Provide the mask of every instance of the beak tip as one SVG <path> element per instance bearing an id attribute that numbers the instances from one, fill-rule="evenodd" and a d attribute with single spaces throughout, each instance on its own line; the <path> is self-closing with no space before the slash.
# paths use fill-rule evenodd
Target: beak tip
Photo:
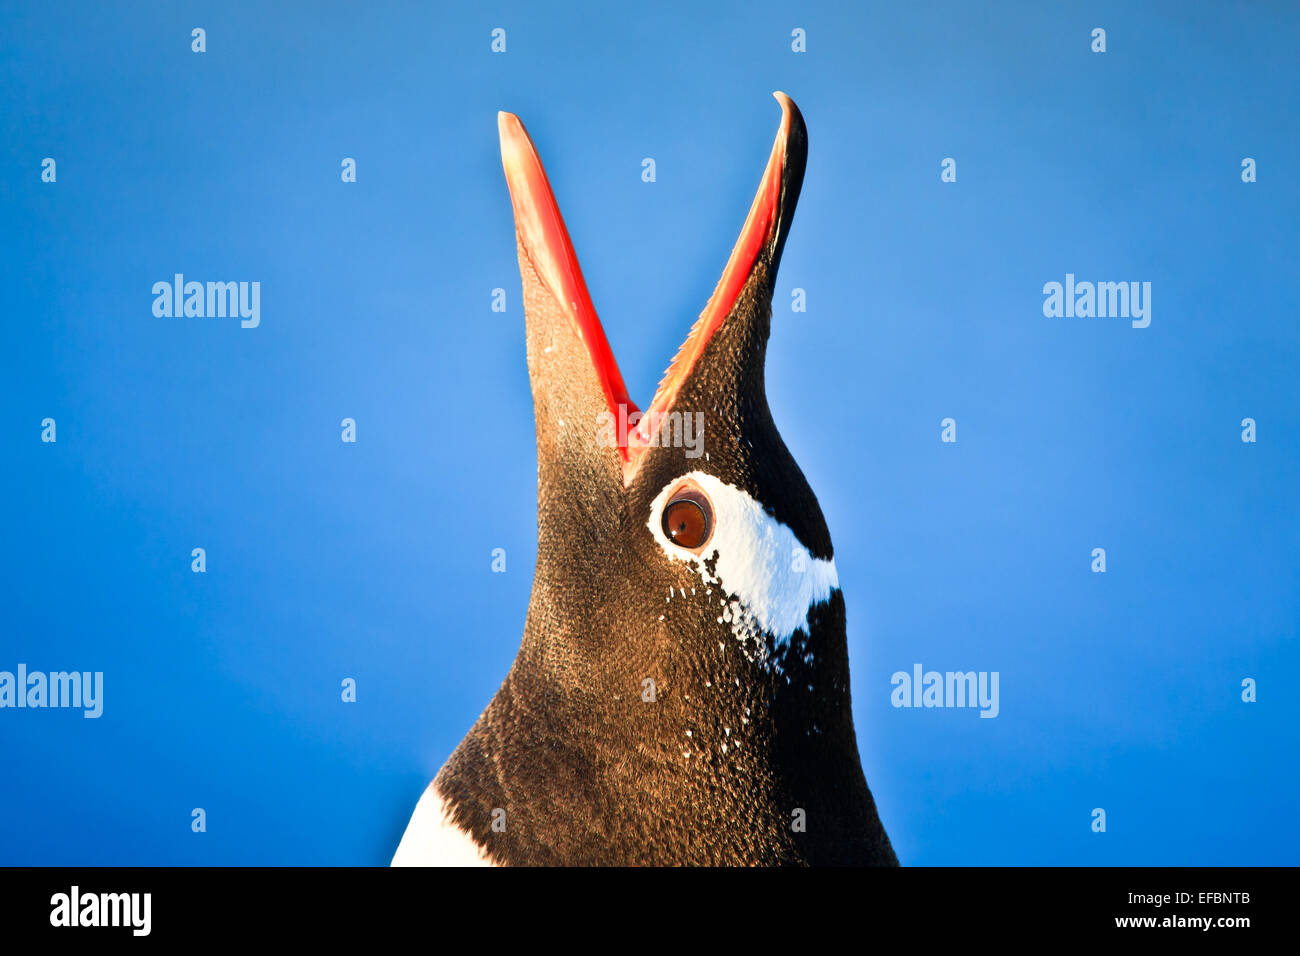
<path id="1" fill-rule="evenodd" d="M 498 114 L 498 129 L 501 156 L 513 194 L 516 178 L 537 167 L 540 171 L 540 164 L 528 133 L 516 114 L 500 110 Z"/>
<path id="2" fill-rule="evenodd" d="M 517 115 L 504 111 L 498 111 L 497 117 L 498 121 L 498 130 L 502 143 L 505 144 L 507 140 L 517 135 L 518 131 L 522 129 L 522 125 Z"/>
<path id="3" fill-rule="evenodd" d="M 780 105 L 782 110 L 782 121 L 781 126 L 782 132 L 788 132 L 793 128 L 801 128 L 803 123 L 801 113 L 791 96 L 780 90 L 772 92 L 774 97 Z"/>

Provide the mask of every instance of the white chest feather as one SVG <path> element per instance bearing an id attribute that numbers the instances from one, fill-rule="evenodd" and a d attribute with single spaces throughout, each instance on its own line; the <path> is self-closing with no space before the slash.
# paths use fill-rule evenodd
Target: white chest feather
<path id="1" fill-rule="evenodd" d="M 452 820 L 445 803 L 430 784 L 419 800 L 391 862 L 391 866 L 490 866 L 495 865 L 487 856 L 486 851 Z"/>

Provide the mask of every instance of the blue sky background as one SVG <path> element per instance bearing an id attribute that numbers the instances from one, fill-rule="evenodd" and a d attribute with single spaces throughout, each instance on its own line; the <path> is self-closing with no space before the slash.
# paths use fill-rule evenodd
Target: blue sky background
<path id="1" fill-rule="evenodd" d="M 693 4 L 442 7 L 425 4 L 45 4 L 0 11 L 0 496 L 4 516 L 0 669 L 105 671 L 105 713 L 0 710 L 0 863 L 386 864 L 420 792 L 496 690 L 515 655 L 528 600 L 535 549 L 535 464 L 512 216 L 497 152 L 496 110 L 517 111 L 539 147 L 630 390 L 643 403 L 712 289 L 742 222 L 780 117 L 773 89 L 793 95 L 811 131 L 808 173 L 779 278 L 767 381 L 774 417 L 823 504 L 848 605 L 855 714 L 866 774 L 904 864 L 1300 864 L 1297 675 L 1300 407 L 1295 257 L 1300 223 L 1300 13 L 1293 5 L 1019 4 L 951 11 L 944 5 Z M 1001 714 L 891 708 L 889 676 L 913 665 L 1001 672 Z M 178 272 L 197 280 L 260 280 L 263 321 L 154 318 L 151 285 Z M 1152 282 L 1152 322 L 1044 318 L 1042 285 L 1065 277 Z M 341 158 L 357 158 L 358 183 L 340 183 Z M 958 444 L 941 444 L 939 421 L 957 419 Z M 340 443 L 341 418 L 358 421 L 358 444 Z M 507 29 L 508 53 L 489 52 L 491 28 Z M 191 548 L 207 548 L 208 573 L 190 572 Z M 1090 573 L 1092 548 L 1107 548 L 1108 573 Z M 807 313 L 789 311 L 790 288 L 807 289 Z M 340 680 L 357 679 L 359 702 L 340 702 Z M 958 182 L 940 183 L 942 158 L 957 158 Z M 1242 678 L 1258 680 L 1258 703 L 1240 702 Z M 1258 183 L 1240 182 L 1244 156 L 1258 160 Z M 792 28 L 807 29 L 808 53 L 790 52 Z M 58 183 L 40 182 L 43 157 L 57 159 Z M 1089 52 L 1095 26 L 1109 32 L 1105 55 Z M 1258 420 L 1258 443 L 1239 440 L 1245 416 Z M 194 26 L 207 29 L 207 53 L 189 51 Z M 39 441 L 44 417 L 57 419 L 57 444 Z M 1090 832 L 1092 808 L 1107 809 L 1107 833 Z M 508 312 L 490 311 L 492 288 L 507 289 Z M 193 807 L 206 808 L 208 832 L 190 832 Z M 495 547 L 507 549 L 508 573 L 490 573 Z M 645 156 L 656 158 L 658 182 L 640 181 Z"/>

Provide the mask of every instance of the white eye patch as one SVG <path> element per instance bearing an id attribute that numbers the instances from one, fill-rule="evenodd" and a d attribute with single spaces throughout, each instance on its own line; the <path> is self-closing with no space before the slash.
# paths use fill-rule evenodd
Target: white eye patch
<path id="1" fill-rule="evenodd" d="M 832 590 L 839 587 L 834 561 L 816 558 L 801 544 L 792 530 L 771 516 L 747 493 L 710 475 L 697 471 L 681 477 L 661 491 L 652 504 L 648 527 L 658 544 L 671 559 L 694 563 L 706 583 L 719 589 L 720 612 L 741 641 L 746 641 L 753 625 L 783 641 L 805 626 L 810 608 L 829 599 Z M 710 498 L 714 513 L 713 535 L 699 555 L 677 546 L 662 532 L 661 515 L 672 494 L 686 479 L 692 479 Z M 714 576 L 708 572 L 704 562 L 716 552 L 718 556 Z M 727 607 L 727 597 L 736 597 L 739 608 Z"/>

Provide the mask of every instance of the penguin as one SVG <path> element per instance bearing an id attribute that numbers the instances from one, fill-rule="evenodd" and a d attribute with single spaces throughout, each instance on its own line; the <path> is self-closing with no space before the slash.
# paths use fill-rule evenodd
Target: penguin
<path id="1" fill-rule="evenodd" d="M 530 602 L 517 657 L 499 690 L 419 799 L 394 856 L 392 865 L 656 866 L 899 865 L 861 767 L 851 710 L 845 612 L 829 532 L 816 497 L 777 430 L 766 399 L 764 369 L 775 277 L 805 173 L 808 133 L 792 98 L 776 92 L 783 113 L 771 153 L 738 240 L 711 297 L 643 412 L 631 401 L 585 283 L 575 252 L 536 149 L 516 115 L 498 114 L 501 155 L 513 208 L 525 308 L 527 362 L 534 407 L 538 472 L 538 553 Z"/>

